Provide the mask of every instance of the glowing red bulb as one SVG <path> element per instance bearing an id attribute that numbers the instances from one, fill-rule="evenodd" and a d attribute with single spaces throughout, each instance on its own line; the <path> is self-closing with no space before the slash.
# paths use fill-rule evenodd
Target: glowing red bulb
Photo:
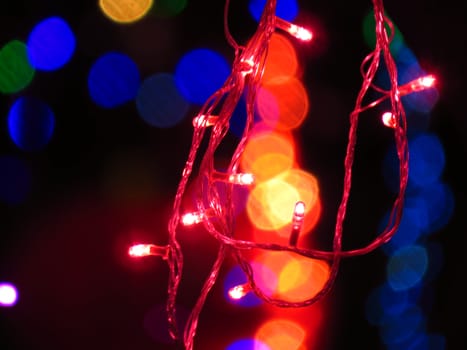
<path id="1" fill-rule="evenodd" d="M 234 300 L 239 300 L 242 298 L 251 291 L 249 284 L 245 283 L 245 284 L 234 286 L 236 287 L 231 288 L 228 292 L 229 297 Z"/>
<path id="2" fill-rule="evenodd" d="M 277 28 L 289 33 L 291 35 L 300 40 L 305 41 L 309 41 L 313 38 L 312 32 L 304 28 L 284 20 L 279 17 L 276 17 L 276 24 Z"/>
<path id="3" fill-rule="evenodd" d="M 197 224 L 203 221 L 204 217 L 204 214 L 201 212 L 191 212 L 193 213 L 188 213 L 184 214 L 181 218 L 181 221 L 184 226 L 189 226 Z"/>
<path id="4" fill-rule="evenodd" d="M 304 202 L 300 201 L 298 201 L 295 205 L 292 220 L 292 229 L 289 240 L 289 245 L 292 246 L 296 246 L 300 232 L 302 229 L 304 219 L 305 215 L 305 206 Z"/>
<path id="5" fill-rule="evenodd" d="M 136 258 L 150 256 L 159 256 L 165 259 L 168 257 L 168 247 L 166 246 L 159 246 L 151 244 L 137 244 L 132 246 L 131 246 L 128 251 L 129 256 Z"/>
<path id="6" fill-rule="evenodd" d="M 402 96 L 405 95 L 415 92 L 422 91 L 434 87 L 436 80 L 436 78 L 432 75 L 426 75 L 428 76 L 421 77 L 399 87 L 399 92 Z"/>
<path id="7" fill-rule="evenodd" d="M 397 124 L 396 119 L 392 113 L 390 112 L 384 112 L 382 116 L 382 121 L 384 125 L 391 128 L 395 128 Z"/>
<path id="8" fill-rule="evenodd" d="M 208 115 L 199 115 L 193 119 L 192 123 L 195 128 L 199 128 L 212 126 L 215 125 L 218 119 L 218 116 Z"/>
<path id="9" fill-rule="evenodd" d="M 297 26 L 292 24 L 288 30 L 289 33 L 295 37 L 303 41 L 309 41 L 311 40 L 313 36 L 311 32 L 308 30 L 302 27 Z"/>

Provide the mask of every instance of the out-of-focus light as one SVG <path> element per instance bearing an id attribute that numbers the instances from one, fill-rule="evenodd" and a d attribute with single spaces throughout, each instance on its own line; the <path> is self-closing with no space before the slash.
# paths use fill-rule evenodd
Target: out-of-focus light
<path id="1" fill-rule="evenodd" d="M 207 49 L 195 49 L 185 54 L 179 61 L 176 67 L 175 72 L 176 84 L 181 94 L 190 102 L 201 105 L 215 92 L 223 85 L 230 73 L 230 67 L 225 58 L 215 51 Z"/>
<path id="2" fill-rule="evenodd" d="M 53 133 L 55 125 L 55 118 L 53 113 L 49 106 L 44 102 L 36 98 L 30 97 L 20 97 L 15 102 L 10 109 L 8 116 L 8 130 L 11 138 L 16 145 L 21 149 L 27 151 L 38 151 L 43 149 L 49 142 Z"/>
<path id="3" fill-rule="evenodd" d="M 181 95 L 177 89 L 173 75 L 165 73 L 161 73 L 150 76 L 143 81 L 136 96 L 136 104 L 139 114 L 145 122 L 153 126 L 163 128 L 173 127 L 182 121 L 189 109 L 189 104 Z"/>
<path id="4" fill-rule="evenodd" d="M 241 159 L 241 166 L 244 172 L 252 173 L 258 183 L 269 179 L 291 168 L 295 161 L 295 146 L 292 138 L 285 134 L 281 134 L 276 132 L 272 133 L 265 132 L 254 135 L 248 141 Z"/>
<path id="5" fill-rule="evenodd" d="M 237 340 L 229 345 L 226 349 L 227 350 L 272 350 L 271 348 L 262 342 L 258 340 L 252 339 L 239 339 L 241 340 Z"/>
<path id="6" fill-rule="evenodd" d="M 268 295 L 292 302 L 300 302 L 313 297 L 322 289 L 329 277 L 330 273 L 330 269 L 327 262 L 315 259 L 310 259 L 286 252 L 265 252 L 255 257 L 254 261 L 260 268 L 254 269 L 255 273 L 256 285 Z"/>
<path id="7" fill-rule="evenodd" d="M 410 350 L 427 350 L 425 349 L 434 350 L 446 350 L 446 340 L 445 336 L 437 334 L 420 333 L 420 334 L 412 339 L 411 344 Z"/>
<path id="8" fill-rule="evenodd" d="M 229 120 L 229 132 L 236 136 L 236 137 L 241 138 L 245 130 L 247 119 L 246 104 L 243 95 L 238 102 Z M 253 118 L 253 123 L 257 122 L 257 115 L 258 114 L 254 113 Z"/>
<path id="9" fill-rule="evenodd" d="M 303 122 L 308 114 L 310 105 L 307 92 L 301 80 L 294 77 L 284 78 L 280 77 L 275 79 L 271 79 L 262 86 L 258 93 L 256 101 L 258 113 L 262 120 L 279 131 L 289 131 L 298 128 Z"/>
<path id="10" fill-rule="evenodd" d="M 3 307 L 10 307 L 14 306 L 17 302 L 18 297 L 18 293 L 14 285 L 13 285 L 9 283 L 0 283 L 0 306 Z"/>
<path id="11" fill-rule="evenodd" d="M 409 144 L 410 157 L 409 164 L 409 181 L 410 181 L 418 186 L 425 186 L 435 182 L 440 178 L 445 166 L 445 155 L 444 148 L 438 136 L 434 134 L 421 134 L 410 141 Z"/>
<path id="12" fill-rule="evenodd" d="M 187 0 L 156 0 L 151 11 L 153 13 L 157 16 L 164 17 L 171 17 L 179 14 L 186 8 L 187 4 Z"/>
<path id="13" fill-rule="evenodd" d="M 430 234 L 443 228 L 450 220 L 454 212 L 455 202 L 453 191 L 446 183 L 437 182 L 423 187 L 418 194 L 418 198 L 425 204 L 420 206 L 426 210 L 426 226 L 422 227 L 425 233 Z"/>
<path id="14" fill-rule="evenodd" d="M 12 205 L 16 205 L 24 202 L 30 192 L 32 179 L 31 170 L 23 160 L 12 156 L 0 156 L 0 201 Z"/>
<path id="15" fill-rule="evenodd" d="M 443 171 L 444 171 L 446 159 L 445 158 L 444 148 L 438 136 L 431 133 L 419 133 L 417 136 L 409 140 L 409 150 L 410 154 L 409 161 L 409 175 L 408 192 L 417 191 L 422 188 L 438 182 Z M 398 161 L 397 154 L 395 147 L 391 147 L 388 151 L 383 162 L 383 175 L 387 185 L 392 191 L 397 191 L 399 183 Z"/>
<path id="16" fill-rule="evenodd" d="M 299 201 L 304 201 L 306 212 L 301 234 L 309 233 L 316 221 L 313 215 L 319 198 L 319 187 L 316 178 L 311 174 L 299 169 L 291 169 L 271 179 L 260 183 L 253 188 L 248 199 L 247 206 L 247 213 L 250 220 L 257 228 L 264 230 L 279 230 L 285 227 L 287 232 L 281 232 L 280 234 L 288 238 L 292 227 L 292 214 L 295 204 Z M 309 220 L 308 216 L 313 217 L 313 222 Z"/>
<path id="17" fill-rule="evenodd" d="M 104 108 L 114 108 L 122 105 L 132 100 L 136 97 L 140 83 L 140 76 L 138 68 L 131 58 L 124 54 L 116 52 L 111 52 L 102 56 L 95 61 L 90 70 L 88 78 L 88 87 L 91 97 L 96 104 Z"/>
<path id="18" fill-rule="evenodd" d="M 390 319 L 396 315 L 402 314 L 407 308 L 411 307 L 412 304 L 409 303 L 409 295 L 407 291 L 394 291 L 387 282 L 382 285 L 372 290 L 368 296 L 365 306 L 366 317 L 370 324 L 380 326 L 384 324 L 386 320 Z"/>
<path id="19" fill-rule="evenodd" d="M 417 245 L 413 245 L 409 246 L 406 246 L 398 250 L 390 257 L 386 267 L 387 277 L 389 285 L 396 291 L 407 290 L 412 288 L 419 284 L 427 271 L 428 265 L 428 255 L 425 247 Z"/>
<path id="20" fill-rule="evenodd" d="M 291 221 L 291 209 L 296 202 L 300 199 L 300 194 L 296 188 L 281 179 L 274 178 L 261 183 L 254 188 L 250 194 L 247 204 L 247 212 L 251 222 L 258 228 L 266 230 L 276 230 L 290 223 Z"/>
<path id="21" fill-rule="evenodd" d="M 421 217 L 425 214 L 422 207 L 414 207 L 408 202 L 404 208 L 401 220 L 398 228 L 396 232 L 389 242 L 386 243 L 382 248 L 386 254 L 391 255 L 397 250 L 401 248 L 415 243 L 422 233 L 423 225 Z M 389 218 L 389 213 L 385 213 L 387 214 L 382 218 L 380 226 L 381 230 L 383 230 L 387 223 Z"/>
<path id="22" fill-rule="evenodd" d="M 281 18 L 288 21 L 293 21 L 296 17 L 298 15 L 299 9 L 298 5 L 296 0 L 278 0 L 276 7 L 276 15 Z M 248 8 L 249 8 L 250 13 L 255 20 L 258 22 L 263 12 L 265 4 L 266 4 L 266 0 L 250 0 Z"/>
<path id="23" fill-rule="evenodd" d="M 270 350 L 300 350 L 306 338 L 306 332 L 304 328 L 297 323 L 286 319 L 273 319 L 263 324 L 255 334 L 255 338 L 268 346 Z"/>
<path id="24" fill-rule="evenodd" d="M 402 313 L 389 318 L 381 325 L 380 332 L 381 339 L 384 344 L 388 345 L 400 343 L 408 339 L 418 331 L 425 318 L 419 307 L 413 305 L 409 308 L 405 309 Z"/>
<path id="25" fill-rule="evenodd" d="M 364 18 L 362 27 L 364 39 L 366 43 L 372 50 L 375 46 L 376 40 L 376 30 L 375 32 L 376 25 L 373 11 L 369 11 Z M 399 53 L 401 49 L 405 47 L 404 39 L 399 29 L 395 25 L 394 28 L 395 30 L 393 39 L 390 45 L 390 49 L 393 56 L 397 59 Z M 385 25 L 386 29 L 389 34 L 389 25 Z"/>
<path id="26" fill-rule="evenodd" d="M 293 45 L 287 37 L 278 33 L 273 33 L 271 37 L 263 75 L 262 78 L 262 83 L 266 83 L 270 80 L 278 77 L 282 77 L 284 78 L 296 76 L 298 68 L 298 61 L 296 51 Z"/>
<path id="27" fill-rule="evenodd" d="M 153 0 L 99 0 L 99 6 L 103 12 L 107 17 L 113 21 L 121 23 L 130 23 L 135 22 L 141 19 L 148 13 L 151 8 L 153 4 Z"/>
<path id="28" fill-rule="evenodd" d="M 280 297 L 290 301 L 299 302 L 314 297 L 317 293 L 321 291 L 324 285 L 328 279 L 330 274 L 330 269 L 328 264 L 324 261 L 296 256 L 291 256 L 282 269 L 279 276 L 277 293 Z"/>
<path id="29" fill-rule="evenodd" d="M 71 58 L 75 50 L 76 44 L 76 39 L 68 23 L 61 18 L 57 17 L 51 17 L 42 21 L 34 27 L 29 36 L 27 43 L 28 56 L 33 67 L 39 70 L 50 71 L 58 69 L 67 63 Z"/>
<path id="30" fill-rule="evenodd" d="M 17 40 L 12 40 L 0 49 L 0 92 L 6 94 L 11 94 L 19 92 L 28 86 L 31 82 L 35 74 L 35 70 L 29 61 L 26 45 L 22 42 Z"/>

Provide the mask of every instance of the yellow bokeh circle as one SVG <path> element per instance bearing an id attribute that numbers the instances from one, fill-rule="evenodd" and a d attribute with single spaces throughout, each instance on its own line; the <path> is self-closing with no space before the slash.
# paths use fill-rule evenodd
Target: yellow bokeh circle
<path id="1" fill-rule="evenodd" d="M 99 5 L 104 14 L 112 20 L 119 23 L 130 23 L 135 22 L 139 20 L 147 14 L 151 8 L 153 4 L 153 0 L 99 0 Z"/>

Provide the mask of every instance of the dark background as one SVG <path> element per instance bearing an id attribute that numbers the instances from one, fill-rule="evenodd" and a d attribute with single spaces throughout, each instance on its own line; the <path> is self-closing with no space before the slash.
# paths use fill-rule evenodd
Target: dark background
<path id="1" fill-rule="evenodd" d="M 0 3 L 0 46 L 13 39 L 25 40 L 32 27 L 43 18 L 57 14 L 67 20 L 77 36 L 77 50 L 70 63 L 55 73 L 37 73 L 31 86 L 23 94 L 39 96 L 51 105 L 57 117 L 54 136 L 45 150 L 31 153 L 20 151 L 9 138 L 6 126 L 6 116 L 9 106 L 16 96 L 0 95 L 0 154 L 14 155 L 26 160 L 33 170 L 33 189 L 26 202 L 18 206 L 0 205 L 0 280 L 15 282 L 20 292 L 20 302 L 13 308 L 0 310 L 1 330 L 0 349 L 170 349 L 175 348 L 152 341 L 142 326 L 142 317 L 151 306 L 165 301 L 167 268 L 161 260 L 130 261 L 125 255 L 128 243 L 140 239 L 163 244 L 174 193 L 189 149 L 192 128 L 190 118 L 173 128 L 158 129 L 143 123 L 132 103 L 107 111 L 93 104 L 87 92 L 86 77 L 92 63 L 99 55 L 112 50 L 124 51 L 135 60 L 143 77 L 156 72 L 173 72 L 178 59 L 191 48 L 210 47 L 232 58 L 233 54 L 223 35 L 223 1 L 205 2 L 190 0 L 182 13 L 172 18 L 152 17 L 131 25 L 121 26 L 106 20 L 93 1 L 18 1 Z M 431 113 L 429 130 L 437 134 L 445 147 L 447 165 L 442 178 L 452 187 L 456 201 L 455 213 L 448 225 L 431 238 L 442 245 L 445 257 L 441 273 L 430 287 L 434 296 L 427 317 L 427 330 L 446 335 L 447 349 L 465 349 L 467 345 L 464 316 L 466 312 L 465 265 L 463 258 L 466 244 L 464 163 L 466 159 L 467 137 L 465 101 L 466 61 L 466 2 L 416 0 L 387 2 L 386 8 L 425 70 L 438 75 L 440 99 Z M 348 116 L 361 82 L 358 65 L 369 51 L 362 39 L 361 23 L 370 7 L 370 1 L 300 1 L 301 13 L 297 20 L 314 24 L 320 34 L 311 46 L 298 48 L 312 107 L 309 118 L 296 133 L 303 167 L 314 172 L 320 181 L 324 210 L 316 233 L 324 245 L 329 244 L 341 191 Z M 335 289 L 325 298 L 318 349 L 381 349 L 377 328 L 369 325 L 365 318 L 364 305 L 369 291 L 384 280 L 385 255 L 376 250 L 368 255 L 343 261 Z M 368 120 L 359 135 L 354 188 L 344 234 L 344 245 L 349 249 L 366 243 L 374 236 L 377 225 L 389 202 L 381 174 L 381 159 L 392 139 Z M 196 344 L 200 349 L 223 348 L 236 338 L 250 334 L 264 316 L 263 312 L 234 308 L 222 299 L 222 281 L 213 290 L 202 314 Z M 182 231 L 182 242 L 186 248 L 187 269 L 180 293 L 181 303 L 191 305 L 215 254 L 216 244 L 207 237 L 195 240 L 191 234 Z M 230 28 L 237 41 L 245 42 L 256 27 L 248 13 L 246 1 L 232 1 Z"/>

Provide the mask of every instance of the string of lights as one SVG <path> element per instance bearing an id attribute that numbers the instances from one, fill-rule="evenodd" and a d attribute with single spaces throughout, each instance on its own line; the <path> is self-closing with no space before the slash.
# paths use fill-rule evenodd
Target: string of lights
<path id="1" fill-rule="evenodd" d="M 164 246 L 138 243 L 130 248 L 129 253 L 131 257 L 159 256 L 167 262 L 170 271 L 169 275 L 166 307 L 170 334 L 173 339 L 181 341 L 185 349 L 192 350 L 200 315 L 208 295 L 218 278 L 224 261 L 230 255 L 247 276 L 247 283 L 233 287 L 229 292 L 230 297 L 239 299 L 249 293 L 254 293 L 265 302 L 280 307 L 304 307 L 316 303 L 331 290 L 338 275 L 339 265 L 342 258 L 367 254 L 390 240 L 400 224 L 404 202 L 404 196 L 408 180 L 408 166 L 409 162 L 406 113 L 400 97 L 434 87 L 435 82 L 434 76 L 421 77 L 400 87 L 398 80 L 398 71 L 391 53 L 390 44 L 394 34 L 394 26 L 386 16 L 382 0 L 373 0 L 376 39 L 374 49 L 362 60 L 361 71 L 363 80 L 352 111 L 349 116 L 349 131 L 344 166 L 343 192 L 337 213 L 331 250 L 301 248 L 297 245 L 304 221 L 311 212 L 307 201 L 298 200 L 290 211 L 291 230 L 288 244 L 266 243 L 236 238 L 234 186 L 256 187 L 260 181 L 254 174 L 242 172 L 241 160 L 253 132 L 256 103 L 261 86 L 272 36 L 277 31 L 282 31 L 299 40 L 309 42 L 314 38 L 311 31 L 276 16 L 276 0 L 267 0 L 255 32 L 244 46 L 238 44 L 229 32 L 228 19 L 229 0 L 225 0 L 224 25 L 226 39 L 235 51 L 231 72 L 221 88 L 209 97 L 193 119 L 193 133 L 191 146 L 174 199 L 172 214 L 168 224 L 168 243 Z M 352 173 L 360 114 L 386 100 L 390 101 L 390 110 L 382 115 L 382 125 L 392 128 L 399 162 L 399 184 L 385 228 L 366 246 L 351 250 L 344 250 L 342 245 L 343 229 L 352 183 Z M 244 253 L 253 250 L 288 252 L 309 259 L 317 259 L 329 265 L 329 272 L 326 280 L 319 291 L 304 300 L 298 301 L 272 295 L 259 284 L 252 265 Z M 178 238 L 181 226 L 202 225 L 205 231 L 219 242 L 217 256 L 185 326 L 182 335 L 177 326 L 176 304 L 179 287 L 182 279 L 184 261 L 183 250 Z M 228 164 L 222 172 L 216 167 L 216 154 L 229 129 L 229 122 L 242 97 L 245 101 L 246 124 Z M 390 90 L 384 90 L 375 85 L 374 80 L 383 60 L 390 82 Z M 195 197 L 195 212 L 184 212 L 182 202 L 193 177 L 192 186 Z M 367 105 L 363 103 L 370 90 L 382 96 Z M 222 183 L 223 194 L 215 183 Z"/>

